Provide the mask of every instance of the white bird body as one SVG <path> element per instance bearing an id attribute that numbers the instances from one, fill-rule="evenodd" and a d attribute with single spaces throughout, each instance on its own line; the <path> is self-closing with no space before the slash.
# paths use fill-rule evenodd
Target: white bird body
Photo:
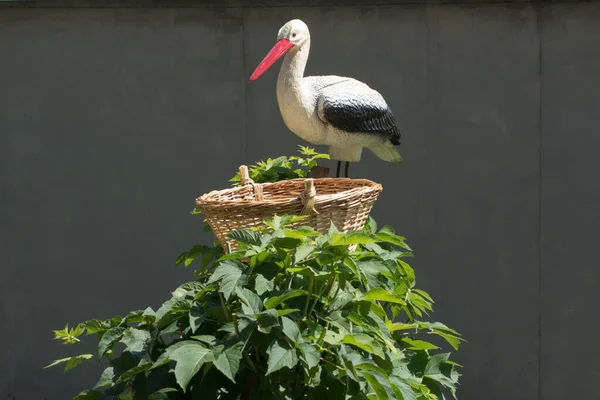
<path id="1" fill-rule="evenodd" d="M 377 157 L 392 163 L 401 163 L 403 159 L 394 146 L 399 144 L 400 135 L 392 113 L 381 94 L 364 83 L 351 78 L 334 75 L 303 77 L 310 49 L 310 37 L 307 26 L 301 20 L 291 20 L 279 30 L 278 42 L 252 75 L 251 80 L 255 80 L 280 57 L 285 54 L 277 80 L 277 100 L 283 120 L 290 131 L 309 143 L 329 146 L 330 158 L 339 162 L 360 162 L 363 147 L 369 148 Z"/>

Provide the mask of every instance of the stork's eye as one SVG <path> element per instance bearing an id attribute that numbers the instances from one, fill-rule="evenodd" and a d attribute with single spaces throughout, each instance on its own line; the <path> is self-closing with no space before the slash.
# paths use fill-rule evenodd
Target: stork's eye
<path id="1" fill-rule="evenodd" d="M 297 35 L 297 33 L 296 32 L 292 32 L 292 35 L 291 35 L 294 39 Z"/>

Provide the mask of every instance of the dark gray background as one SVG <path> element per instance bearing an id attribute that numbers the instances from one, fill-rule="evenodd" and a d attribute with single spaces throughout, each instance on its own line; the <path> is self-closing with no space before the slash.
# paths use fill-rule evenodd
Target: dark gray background
<path id="1" fill-rule="evenodd" d="M 598 183 L 600 135 L 600 3 L 591 3 L 441 4 L 353 1 L 325 1 L 137 2 L 142 8 L 128 9 L 129 2 L 38 2 L 36 8 L 0 7 L 0 300 L 0 399 L 63 400 L 94 384 L 99 370 L 89 365 L 63 375 L 60 369 L 42 370 L 43 365 L 78 351 L 52 341 L 52 330 L 90 318 L 103 318 L 152 305 L 156 308 L 178 284 L 190 279 L 190 271 L 173 268 L 174 257 L 194 244 L 211 239 L 199 231 L 202 219 L 190 215 L 195 196 L 225 186 L 239 165 L 271 156 L 293 155 L 301 141 L 285 128 L 276 105 L 275 86 L 278 65 L 252 85 L 246 80 L 275 41 L 278 28 L 291 18 L 302 18 L 310 27 L 313 41 L 307 74 L 335 74 L 356 77 L 382 92 L 402 126 L 404 166 L 385 164 L 367 152 L 350 173 L 382 183 L 385 188 L 372 214 L 379 222 L 392 224 L 416 250 L 415 267 L 419 285 L 436 299 L 434 318 L 461 331 L 469 341 L 453 357 L 464 366 L 458 397 L 466 400 L 569 399 L 596 398 L 600 371 L 597 341 L 600 273 L 596 259 L 600 224 L 600 188 Z"/>

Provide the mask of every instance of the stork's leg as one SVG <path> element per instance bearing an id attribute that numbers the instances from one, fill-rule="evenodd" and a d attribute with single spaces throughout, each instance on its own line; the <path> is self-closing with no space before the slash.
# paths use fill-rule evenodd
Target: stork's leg
<path id="1" fill-rule="evenodd" d="M 336 178 L 339 178 L 340 177 L 341 161 L 338 161 L 337 163 Z"/>
<path id="2" fill-rule="evenodd" d="M 348 176 L 349 166 L 350 162 L 346 162 L 345 167 L 345 177 L 348 178 Z"/>

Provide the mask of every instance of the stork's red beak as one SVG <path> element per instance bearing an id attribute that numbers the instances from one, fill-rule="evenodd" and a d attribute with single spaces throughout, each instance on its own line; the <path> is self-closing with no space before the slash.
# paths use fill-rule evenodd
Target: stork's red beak
<path id="1" fill-rule="evenodd" d="M 283 38 L 278 41 L 258 66 L 250 77 L 250 81 L 252 82 L 256 80 L 270 67 L 280 58 L 291 49 L 295 45 L 287 39 Z"/>

